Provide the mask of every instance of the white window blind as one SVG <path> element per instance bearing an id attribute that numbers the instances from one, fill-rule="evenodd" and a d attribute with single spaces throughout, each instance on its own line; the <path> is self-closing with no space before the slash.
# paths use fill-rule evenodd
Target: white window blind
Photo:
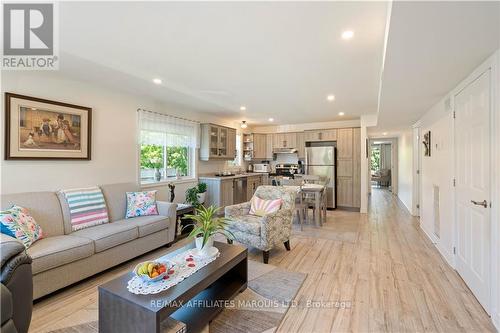
<path id="1" fill-rule="evenodd" d="M 139 118 L 140 130 L 139 143 L 149 145 L 165 145 L 168 147 L 180 147 L 199 148 L 199 123 L 189 120 L 145 110 L 139 110 Z"/>

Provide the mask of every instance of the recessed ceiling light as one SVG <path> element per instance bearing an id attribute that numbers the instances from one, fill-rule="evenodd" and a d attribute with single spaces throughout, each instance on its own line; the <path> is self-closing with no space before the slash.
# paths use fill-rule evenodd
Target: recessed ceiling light
<path id="1" fill-rule="evenodd" d="M 328 101 L 334 101 L 335 100 L 335 96 L 333 95 L 328 95 L 327 98 Z"/>
<path id="2" fill-rule="evenodd" d="M 348 40 L 352 38 L 353 38 L 354 34 L 354 32 L 350 30 L 345 30 L 347 31 L 343 31 L 341 36 L 343 40 Z"/>
<path id="3" fill-rule="evenodd" d="M 268 121 L 270 122 L 274 122 L 274 118 L 269 118 Z"/>
<path id="4" fill-rule="evenodd" d="M 381 133 L 385 136 L 389 133 L 386 132 Z"/>
<path id="5" fill-rule="evenodd" d="M 248 126 L 246 122 L 247 121 L 242 121 L 240 125 L 240 126 L 242 129 L 246 129 Z"/>
<path id="6" fill-rule="evenodd" d="M 158 78 L 154 78 L 153 81 L 155 84 L 160 85 L 162 82 L 162 80 Z"/>
<path id="7" fill-rule="evenodd" d="M 339 116 L 343 116 L 346 114 L 343 112 L 339 112 L 338 114 Z"/>
<path id="8" fill-rule="evenodd" d="M 245 106 L 241 106 L 240 109 L 241 111 L 245 111 L 246 109 L 246 107 Z"/>
<path id="9" fill-rule="evenodd" d="M 32 106 L 31 110 L 36 111 L 38 109 L 33 107 Z"/>

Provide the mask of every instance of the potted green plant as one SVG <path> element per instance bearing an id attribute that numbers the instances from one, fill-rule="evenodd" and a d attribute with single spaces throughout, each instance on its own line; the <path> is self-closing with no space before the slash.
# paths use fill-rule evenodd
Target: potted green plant
<path id="1" fill-rule="evenodd" d="M 197 196 L 199 203 L 201 204 L 205 203 L 206 198 L 207 184 L 205 183 L 199 183 L 197 186 L 198 193 Z"/>
<path id="2" fill-rule="evenodd" d="M 187 215 L 183 218 L 193 220 L 195 223 L 186 226 L 184 227 L 193 226 L 193 230 L 190 232 L 189 237 L 195 238 L 196 248 L 200 255 L 210 255 L 215 252 L 213 245 L 213 236 L 216 234 L 221 234 L 228 238 L 232 239 L 234 238 L 231 232 L 226 229 L 227 225 L 227 218 L 217 216 L 218 207 L 212 206 L 207 207 L 199 206 L 196 210 L 194 215 Z"/>
<path id="3" fill-rule="evenodd" d="M 207 184 L 205 183 L 200 183 L 195 186 L 191 188 L 189 188 L 186 192 L 186 202 L 194 206 L 195 207 L 197 207 L 205 202 L 206 198 Z"/>

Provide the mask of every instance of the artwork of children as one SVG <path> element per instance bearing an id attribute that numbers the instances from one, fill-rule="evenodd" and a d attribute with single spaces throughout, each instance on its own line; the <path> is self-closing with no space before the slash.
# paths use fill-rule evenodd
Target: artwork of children
<path id="1" fill-rule="evenodd" d="M 19 128 L 19 145 L 21 149 L 64 150 L 80 150 L 80 129 L 81 119 L 80 115 L 67 114 L 56 112 L 49 110 L 43 110 L 32 108 L 20 107 Z"/>

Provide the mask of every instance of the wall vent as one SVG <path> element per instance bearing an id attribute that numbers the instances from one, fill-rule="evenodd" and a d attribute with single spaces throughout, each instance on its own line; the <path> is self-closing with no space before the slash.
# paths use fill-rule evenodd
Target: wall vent
<path id="1" fill-rule="evenodd" d="M 434 185 L 433 188 L 433 206 L 434 226 L 434 235 L 438 238 L 440 238 L 440 212 L 439 197 L 440 195 L 438 186 Z"/>

